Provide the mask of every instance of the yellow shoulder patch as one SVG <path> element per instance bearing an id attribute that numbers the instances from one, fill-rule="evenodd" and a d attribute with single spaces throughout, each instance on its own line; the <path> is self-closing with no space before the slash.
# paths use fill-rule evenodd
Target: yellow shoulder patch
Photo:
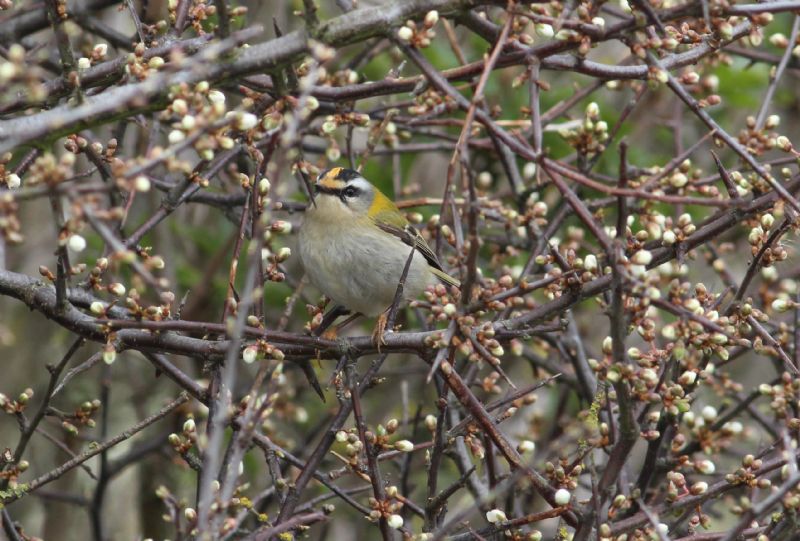
<path id="1" fill-rule="evenodd" d="M 397 226 L 403 227 L 407 224 L 407 220 L 394 203 L 394 202 L 376 188 L 374 198 L 368 212 L 368 217 Z"/>

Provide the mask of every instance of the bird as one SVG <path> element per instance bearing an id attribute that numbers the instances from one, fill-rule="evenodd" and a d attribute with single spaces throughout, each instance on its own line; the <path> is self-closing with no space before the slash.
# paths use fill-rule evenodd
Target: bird
<path id="1" fill-rule="evenodd" d="M 333 318 L 348 312 L 355 312 L 370 317 L 379 316 L 373 337 L 378 349 L 383 342 L 388 309 L 392 306 L 401 277 L 411 250 L 415 250 L 406 278 L 403 292 L 406 299 L 416 298 L 429 286 L 440 282 L 448 286 L 460 287 L 460 282 L 445 271 L 437 258 L 417 229 L 413 227 L 391 199 L 355 170 L 341 167 L 334 167 L 320 172 L 313 186 L 316 195 L 305 211 L 298 237 L 299 255 L 309 281 L 336 305 L 328 314 L 336 314 Z"/>

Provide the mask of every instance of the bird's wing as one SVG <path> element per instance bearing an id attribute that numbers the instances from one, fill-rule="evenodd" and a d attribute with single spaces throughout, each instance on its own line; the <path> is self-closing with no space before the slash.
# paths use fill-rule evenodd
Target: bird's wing
<path id="1" fill-rule="evenodd" d="M 435 254 L 428 245 L 417 229 L 412 226 L 400 213 L 387 216 L 376 215 L 373 219 L 376 225 L 384 231 L 396 237 L 409 246 L 413 247 L 424 256 L 432 271 L 443 283 L 457 287 L 460 287 L 460 282 L 445 272 L 442 267 Z"/>

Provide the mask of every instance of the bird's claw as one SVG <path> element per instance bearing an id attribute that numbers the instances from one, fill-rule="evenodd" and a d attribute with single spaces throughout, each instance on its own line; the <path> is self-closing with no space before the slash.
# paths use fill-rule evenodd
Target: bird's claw
<path id="1" fill-rule="evenodd" d="M 372 341 L 375 345 L 379 354 L 381 351 L 381 346 L 386 345 L 384 336 L 388 322 L 388 314 L 384 312 L 378 317 L 375 328 L 372 335 Z"/>

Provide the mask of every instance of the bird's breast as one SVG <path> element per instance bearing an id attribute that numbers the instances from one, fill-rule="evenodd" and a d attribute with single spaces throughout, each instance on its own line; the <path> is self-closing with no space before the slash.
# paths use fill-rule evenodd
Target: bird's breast
<path id="1" fill-rule="evenodd" d="M 331 299 L 349 309 L 369 315 L 379 314 L 392 303 L 410 248 L 398 239 L 378 229 L 370 223 L 333 223 L 307 219 L 301 228 L 299 241 L 300 255 L 310 281 Z M 424 257 L 417 253 L 414 258 L 405 283 L 404 298 L 418 297 L 427 285 L 435 281 Z"/>

